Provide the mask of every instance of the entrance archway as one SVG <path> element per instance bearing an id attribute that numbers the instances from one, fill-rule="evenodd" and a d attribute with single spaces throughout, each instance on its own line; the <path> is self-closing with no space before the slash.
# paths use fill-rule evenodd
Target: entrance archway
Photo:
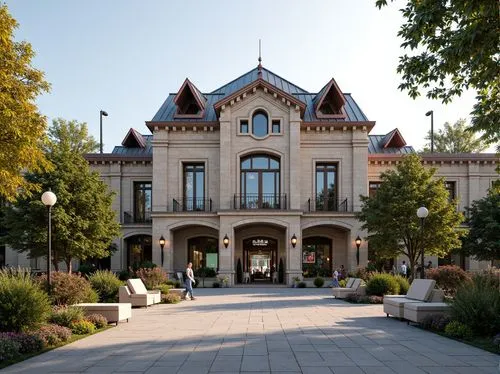
<path id="1" fill-rule="evenodd" d="M 258 236 L 260 237 L 254 237 L 243 240 L 243 271 L 250 273 L 250 280 L 253 282 L 272 282 L 273 273 L 277 270 L 278 252 L 278 247 L 277 240 L 271 238 Z"/>

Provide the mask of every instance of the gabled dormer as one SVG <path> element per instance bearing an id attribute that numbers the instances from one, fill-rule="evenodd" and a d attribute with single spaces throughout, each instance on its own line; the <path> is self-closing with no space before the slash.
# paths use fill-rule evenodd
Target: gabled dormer
<path id="1" fill-rule="evenodd" d="M 397 128 L 387 134 L 382 141 L 383 146 L 384 150 L 386 148 L 400 148 L 405 147 L 407 143 L 406 142 Z"/>
<path id="2" fill-rule="evenodd" d="M 315 97 L 313 101 L 314 105 L 315 113 L 317 118 L 325 118 L 346 119 L 346 113 L 344 109 L 345 99 L 343 94 L 333 78 L 322 89 Z"/>
<path id="3" fill-rule="evenodd" d="M 143 136 L 139 132 L 132 128 L 131 127 L 126 136 L 122 142 L 122 145 L 127 148 L 145 148 L 146 146 L 146 141 L 145 141 Z"/>
<path id="4" fill-rule="evenodd" d="M 174 99 L 174 102 L 177 108 L 174 118 L 203 118 L 205 112 L 205 108 L 207 100 L 203 94 L 186 78 L 184 82 Z"/>

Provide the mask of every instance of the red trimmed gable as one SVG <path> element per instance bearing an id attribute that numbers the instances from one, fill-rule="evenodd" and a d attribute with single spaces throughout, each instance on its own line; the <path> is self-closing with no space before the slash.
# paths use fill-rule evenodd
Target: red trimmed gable
<path id="1" fill-rule="evenodd" d="M 384 139 L 384 143 L 383 148 L 401 148 L 407 145 L 406 141 L 404 139 L 398 129 L 397 128 L 388 133 Z"/>
<path id="2" fill-rule="evenodd" d="M 318 118 L 346 118 L 347 116 L 345 111 L 344 106 L 346 102 L 343 94 L 339 87 L 336 83 L 333 77 L 328 84 L 322 89 L 318 95 L 314 100 L 316 102 L 315 107 L 315 113 Z"/>
<path id="3" fill-rule="evenodd" d="M 146 147 L 146 143 L 143 137 L 139 132 L 132 128 L 131 127 L 126 136 L 122 142 L 122 146 L 129 148 L 144 148 Z"/>
<path id="4" fill-rule="evenodd" d="M 205 107 L 206 103 L 206 99 L 196 87 L 186 78 L 183 84 L 174 98 L 174 102 L 177 107 L 177 111 L 175 115 L 176 118 L 202 118 L 204 115 Z"/>

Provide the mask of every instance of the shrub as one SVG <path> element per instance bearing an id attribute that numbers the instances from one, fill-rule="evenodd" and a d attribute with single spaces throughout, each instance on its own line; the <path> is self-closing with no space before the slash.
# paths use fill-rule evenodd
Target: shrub
<path id="1" fill-rule="evenodd" d="M 98 329 L 100 329 L 107 326 L 108 325 L 108 321 L 107 318 L 100 314 L 91 314 L 87 316 L 86 315 L 85 319 L 90 322 L 94 324 L 94 326 Z"/>
<path id="2" fill-rule="evenodd" d="M 217 274 L 215 269 L 208 267 L 202 267 L 194 271 L 194 275 L 197 277 L 209 277 L 207 278 L 213 277 L 211 278 L 216 277 Z"/>
<path id="3" fill-rule="evenodd" d="M 86 263 L 81 263 L 78 268 L 77 273 L 79 273 L 87 278 L 96 271 L 96 269 L 95 265 Z"/>
<path id="4" fill-rule="evenodd" d="M 158 266 L 154 263 L 150 261 L 143 261 L 141 262 L 137 262 L 133 263 L 131 269 L 128 269 L 132 272 L 135 272 L 141 269 L 152 269 L 157 267 Z"/>
<path id="5" fill-rule="evenodd" d="M 0 340 L 5 339 L 9 339 L 18 343 L 19 345 L 19 353 L 24 354 L 32 353 L 37 352 L 43 349 L 43 341 L 37 336 L 32 334 L 20 333 L 6 332 L 8 333 L 0 333 Z"/>
<path id="6" fill-rule="evenodd" d="M 89 278 L 92 288 L 98 293 L 100 302 L 116 302 L 118 298 L 119 287 L 123 284 L 114 273 L 108 270 L 99 270 L 92 274 Z"/>
<path id="7" fill-rule="evenodd" d="M 171 289 L 174 287 L 168 284 L 162 284 L 157 287 L 161 292 L 162 296 L 164 294 L 168 294 L 170 290 Z"/>
<path id="8" fill-rule="evenodd" d="M 46 322 L 50 312 L 50 302 L 47 295 L 32 278 L 28 271 L 24 271 L 0 270 L 0 331 L 11 331 L 18 332 L 36 328 L 40 325 Z"/>
<path id="9" fill-rule="evenodd" d="M 470 283 L 464 285 L 457 290 L 454 301 L 451 306 L 451 310 L 452 318 L 457 321 L 470 327 L 475 335 L 488 336 L 500 331 L 500 295 L 499 288 L 491 280 L 490 276 L 485 274 L 475 274 Z"/>
<path id="10" fill-rule="evenodd" d="M 456 321 L 452 321 L 448 324 L 447 324 L 444 330 L 446 335 L 457 338 L 462 339 L 468 339 L 473 335 L 471 329 L 466 325 L 460 322 Z"/>
<path id="11" fill-rule="evenodd" d="M 398 283 L 399 285 L 399 294 L 402 295 L 406 295 L 408 290 L 410 286 L 408 279 L 400 275 L 395 275 L 394 278 Z"/>
<path id="12" fill-rule="evenodd" d="M 45 325 L 41 326 L 38 330 L 33 333 L 41 339 L 45 346 L 51 346 L 56 345 L 62 342 L 69 340 L 72 334 L 71 330 L 69 328 L 52 324 L 48 324 L 50 325 Z"/>
<path id="13" fill-rule="evenodd" d="M 316 277 L 314 281 L 314 285 L 318 288 L 322 287 L 324 284 L 324 279 L 320 277 Z"/>
<path id="14" fill-rule="evenodd" d="M 236 274 L 237 276 L 237 283 L 239 283 L 239 284 L 243 283 L 243 272 L 241 263 L 241 259 L 239 258 L 238 258 Z"/>
<path id="15" fill-rule="evenodd" d="M 426 316 L 425 316 L 422 322 L 421 321 L 421 326 L 425 329 L 430 329 L 440 331 L 444 331 L 444 330 L 446 326 L 450 321 L 449 317 L 445 315 L 441 314 L 431 314 Z"/>
<path id="16" fill-rule="evenodd" d="M 285 272 L 283 260 L 284 259 L 280 258 L 278 270 L 278 280 L 280 284 L 283 284 L 284 282 L 284 272 Z"/>
<path id="17" fill-rule="evenodd" d="M 395 277 L 389 274 L 380 273 L 373 275 L 367 284 L 366 291 L 367 295 L 372 295 L 381 296 L 389 294 L 399 294 L 400 287 L 398 282 Z"/>
<path id="18" fill-rule="evenodd" d="M 82 308 L 75 306 L 63 306 L 54 308 L 50 316 L 49 321 L 54 324 L 66 327 L 70 327 L 72 322 L 77 321 L 84 319 L 84 312 Z"/>
<path id="19" fill-rule="evenodd" d="M 181 300 L 180 296 L 176 294 L 165 294 L 167 295 L 162 295 L 162 299 L 163 303 L 170 304 L 175 304 L 180 302 Z"/>
<path id="20" fill-rule="evenodd" d="M 167 274 L 163 269 L 156 267 L 152 268 L 141 268 L 136 271 L 135 276 L 141 279 L 148 290 L 154 289 L 161 284 L 165 283 L 167 280 Z"/>
<path id="21" fill-rule="evenodd" d="M 75 321 L 71 323 L 70 328 L 73 334 L 81 335 L 90 334 L 95 332 L 95 325 L 91 322 L 87 320 L 78 320 L 80 321 Z"/>
<path id="22" fill-rule="evenodd" d="M 306 288 L 307 286 L 305 282 L 300 282 L 297 284 L 297 288 Z"/>
<path id="23" fill-rule="evenodd" d="M 367 270 L 367 268 L 357 268 L 355 272 L 350 275 L 353 277 L 362 279 L 366 282 L 375 274 L 375 273 L 376 272 Z"/>
<path id="24" fill-rule="evenodd" d="M 215 288 L 220 288 L 220 283 L 218 282 L 213 282 L 212 287 Z"/>
<path id="25" fill-rule="evenodd" d="M 7 338 L 0 337 L 0 364 L 2 361 L 6 361 L 14 359 L 20 356 L 20 344 L 16 341 L 6 337 Z"/>
<path id="26" fill-rule="evenodd" d="M 119 280 L 124 281 L 125 281 L 131 278 L 132 276 L 129 270 L 123 270 L 119 272 L 118 275 Z"/>
<path id="27" fill-rule="evenodd" d="M 77 274 L 71 274 L 64 272 L 54 272 L 51 277 L 52 277 L 51 299 L 54 305 L 70 305 L 78 303 L 84 303 L 86 302 L 91 303 L 99 301 L 97 293 L 93 290 L 89 281 L 83 277 Z M 44 284 L 46 284 L 46 274 L 41 277 Z"/>
<path id="28" fill-rule="evenodd" d="M 371 304 L 382 304 L 383 302 L 383 297 L 381 296 L 370 295 L 372 296 L 368 296 L 368 302 Z"/>
<path id="29" fill-rule="evenodd" d="M 435 280 L 438 287 L 444 290 L 446 295 L 454 296 L 458 288 L 466 282 L 470 281 L 470 277 L 464 270 L 457 266 L 449 265 L 447 266 L 443 266 L 426 270 L 426 278 Z"/>
<path id="30" fill-rule="evenodd" d="M 359 296 L 354 293 L 350 293 L 352 294 L 348 294 L 344 299 L 346 301 L 352 303 L 357 303 L 359 298 L 357 297 Z"/>
<path id="31" fill-rule="evenodd" d="M 341 287 L 345 288 L 347 284 L 347 279 L 341 279 L 343 280 L 339 280 L 339 287 Z"/>

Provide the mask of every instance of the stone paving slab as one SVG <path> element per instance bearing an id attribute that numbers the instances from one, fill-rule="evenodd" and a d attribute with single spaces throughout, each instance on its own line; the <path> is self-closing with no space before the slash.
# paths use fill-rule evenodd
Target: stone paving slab
<path id="1" fill-rule="evenodd" d="M 248 288 L 196 289 L 197 299 L 174 305 L 156 305 L 150 308 L 134 309 L 129 323 L 121 323 L 116 327 L 3 369 L 2 373 L 46 374 L 51 373 L 98 373 L 195 374 L 236 373 L 373 374 L 395 373 L 412 374 L 437 373 L 441 374 L 500 373 L 500 356 L 431 333 L 392 318 L 386 318 L 381 305 L 356 305 L 334 299 L 328 289 Z"/>

